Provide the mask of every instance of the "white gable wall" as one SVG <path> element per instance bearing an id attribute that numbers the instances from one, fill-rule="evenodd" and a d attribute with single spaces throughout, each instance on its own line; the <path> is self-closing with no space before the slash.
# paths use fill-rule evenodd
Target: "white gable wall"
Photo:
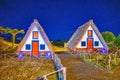
<path id="1" fill-rule="evenodd" d="M 103 47 L 102 43 L 101 42 L 94 31 L 90 25 L 87 30 L 81 40 L 77 46 L 77 48 L 87 48 L 87 44 L 88 32 L 87 34 L 88 30 L 92 30 L 93 32 L 93 45 L 94 45 L 94 41 L 99 41 L 99 46 L 94 46 L 94 49 L 95 48 L 99 48 Z M 86 46 L 82 47 L 84 46 L 81 46 L 81 41 L 85 41 L 86 42 Z"/>
<path id="2" fill-rule="evenodd" d="M 31 32 L 26 41 L 21 50 L 22 51 L 31 51 L 32 49 L 32 40 L 35 41 L 39 41 L 39 51 L 44 51 L 44 50 L 40 50 L 40 44 L 45 44 L 45 50 L 45 51 L 49 51 L 48 47 L 44 41 L 37 27 L 34 27 Z M 33 31 L 38 31 L 38 39 L 33 39 Z M 31 46 L 31 50 L 26 50 L 26 44 L 30 44 Z"/>

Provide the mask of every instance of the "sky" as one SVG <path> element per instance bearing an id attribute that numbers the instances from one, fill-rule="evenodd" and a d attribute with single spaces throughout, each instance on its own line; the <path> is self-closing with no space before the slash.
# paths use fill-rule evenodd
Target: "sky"
<path id="1" fill-rule="evenodd" d="M 76 30 L 77 28 L 83 24 L 91 19 L 93 19 L 94 22 L 98 28 L 101 33 L 106 31 L 110 31 L 114 33 L 117 37 L 118 34 L 120 34 L 120 0 L 0 0 L 0 26 L 7 27 L 9 27 L 13 29 L 16 28 L 20 30 L 20 29 L 24 29 L 25 31 L 26 32 L 31 24 L 34 20 L 35 19 L 37 19 L 43 28 L 47 35 L 50 40 L 68 40 Z M 16 36 L 21 37 L 21 35 L 18 35 Z M 22 33 L 22 37 L 24 36 Z"/>

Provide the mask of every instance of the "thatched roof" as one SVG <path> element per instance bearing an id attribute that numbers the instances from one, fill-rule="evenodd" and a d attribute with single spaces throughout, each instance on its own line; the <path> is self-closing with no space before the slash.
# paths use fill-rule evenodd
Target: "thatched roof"
<path id="1" fill-rule="evenodd" d="M 19 52 L 25 43 L 33 28 L 36 27 L 37 27 L 43 39 L 50 50 L 53 51 L 52 49 L 52 45 L 49 40 L 46 34 L 43 29 L 39 23 L 37 19 L 34 19 L 33 23 L 31 24 L 26 34 L 20 43 L 18 47 L 17 54 Z"/>
<path id="2" fill-rule="evenodd" d="M 94 20 L 91 20 L 87 22 L 81 26 L 79 26 L 75 33 L 74 33 L 68 42 L 66 47 L 72 50 L 74 50 L 79 42 L 80 42 L 85 33 L 89 26 L 91 26 L 100 40 L 104 46 L 108 49 L 108 48 L 101 34 L 96 26 L 93 21 Z"/>

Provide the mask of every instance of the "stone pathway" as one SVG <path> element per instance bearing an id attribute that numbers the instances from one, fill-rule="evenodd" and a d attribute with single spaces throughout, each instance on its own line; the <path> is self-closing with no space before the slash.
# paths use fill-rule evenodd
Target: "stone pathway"
<path id="1" fill-rule="evenodd" d="M 120 80 L 120 79 L 118 79 L 119 78 L 120 78 L 120 77 L 117 78 L 117 76 L 116 78 L 111 76 L 114 74 L 103 72 L 105 71 L 102 71 L 91 65 L 85 63 L 80 59 L 78 55 L 71 55 L 67 53 L 58 53 L 59 58 L 61 59 L 61 64 L 62 62 L 63 66 L 67 67 L 67 80 L 116 80 Z"/>

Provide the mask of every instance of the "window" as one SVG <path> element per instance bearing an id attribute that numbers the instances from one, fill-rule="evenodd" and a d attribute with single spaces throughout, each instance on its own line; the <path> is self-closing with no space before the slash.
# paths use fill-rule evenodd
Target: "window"
<path id="1" fill-rule="evenodd" d="M 99 46 L 99 41 L 95 41 L 95 46 Z"/>
<path id="2" fill-rule="evenodd" d="M 26 50 L 30 50 L 30 46 L 31 48 L 30 44 L 26 44 Z"/>
<path id="3" fill-rule="evenodd" d="M 92 30 L 88 30 L 88 37 L 92 37 Z"/>
<path id="4" fill-rule="evenodd" d="M 38 32 L 37 31 L 33 31 L 33 39 L 38 39 Z"/>
<path id="5" fill-rule="evenodd" d="M 45 44 L 40 44 L 40 50 L 45 50 Z"/>
<path id="6" fill-rule="evenodd" d="M 82 41 L 81 44 L 81 46 L 86 46 L 86 42 L 84 41 Z"/>

